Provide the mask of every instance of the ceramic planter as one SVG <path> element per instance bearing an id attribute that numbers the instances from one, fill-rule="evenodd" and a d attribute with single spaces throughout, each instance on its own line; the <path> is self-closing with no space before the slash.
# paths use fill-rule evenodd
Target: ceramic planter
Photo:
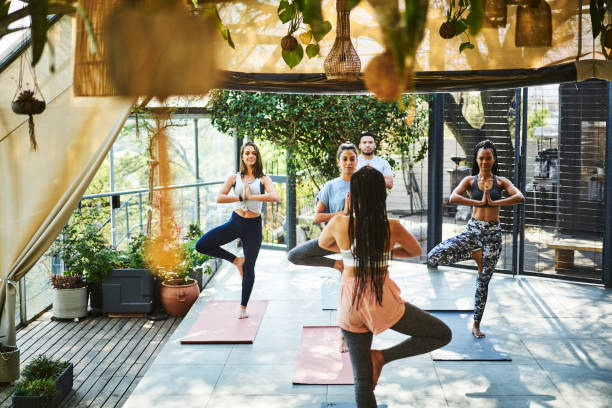
<path id="1" fill-rule="evenodd" d="M 58 394 L 51 405 L 51 407 L 57 407 L 70 392 L 73 385 L 73 365 L 71 362 L 69 365 L 60 375 L 55 381 L 55 383 Z M 46 404 L 42 396 L 19 396 L 12 394 L 12 408 L 49 408 L 49 405 Z"/>
<path id="2" fill-rule="evenodd" d="M 87 316 L 87 304 L 88 296 L 87 287 L 81 287 L 83 288 L 67 289 L 53 289 L 53 317 L 61 319 L 73 319 Z"/>
<path id="3" fill-rule="evenodd" d="M 161 301 L 167 313 L 172 316 L 179 317 L 185 316 L 198 297 L 200 292 L 196 281 L 190 278 L 187 284 L 183 279 L 176 279 L 162 282 L 161 295 Z"/>

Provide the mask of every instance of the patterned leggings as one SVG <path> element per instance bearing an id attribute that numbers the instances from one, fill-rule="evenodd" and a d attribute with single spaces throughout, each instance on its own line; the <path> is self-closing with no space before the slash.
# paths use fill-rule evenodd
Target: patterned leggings
<path id="1" fill-rule="evenodd" d="M 448 239 L 439 244 L 428 253 L 428 265 L 433 266 L 440 264 L 450 264 L 471 259 L 473 251 L 482 249 L 482 273 L 477 279 L 475 298 L 474 321 L 480 322 L 483 315 L 488 293 L 488 285 L 501 253 L 502 241 L 501 227 L 498 221 L 483 221 L 472 218 L 468 223 L 464 232 L 454 237 Z"/>

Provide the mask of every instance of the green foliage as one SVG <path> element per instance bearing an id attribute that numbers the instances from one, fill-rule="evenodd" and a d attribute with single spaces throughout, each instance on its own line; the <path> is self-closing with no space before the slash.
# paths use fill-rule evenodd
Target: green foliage
<path id="1" fill-rule="evenodd" d="M 29 380 L 23 379 L 17 382 L 16 382 L 14 391 L 16 396 L 41 396 L 43 399 L 43 406 L 51 406 L 54 400 L 59 393 L 56 387 L 54 378 L 40 378 L 38 379 Z"/>
<path id="2" fill-rule="evenodd" d="M 482 28 L 482 23 L 484 8 L 483 0 L 450 0 L 448 3 L 448 7 L 446 10 L 446 22 L 452 22 L 455 27 L 455 36 L 465 33 L 467 40 L 461 43 L 459 47 L 459 53 L 466 49 L 474 49 L 475 47 L 467 33 L 468 28 L 471 35 L 475 35 L 479 33 Z"/>
<path id="3" fill-rule="evenodd" d="M 338 146 L 347 139 L 358 144 L 361 133 L 368 131 L 378 134 L 378 154 L 395 164 L 394 155 L 411 154 L 413 144 L 425 138 L 427 129 L 427 101 L 424 96 L 404 95 L 402 102 L 404 106 L 415 106 L 414 121 L 407 123 L 407 112 L 396 105 L 382 102 L 370 96 L 334 95 L 299 95 L 255 93 L 228 91 L 214 91 L 208 105 L 214 127 L 226 133 L 234 129 L 239 137 L 248 137 L 256 140 L 273 142 L 281 148 L 290 150 L 291 154 L 287 170 L 301 178 L 308 177 L 312 180 L 328 180 L 338 176 L 336 153 Z M 298 174 L 297 169 L 305 170 Z"/>
<path id="4" fill-rule="evenodd" d="M 27 364 L 21 373 L 21 377 L 25 379 L 33 379 L 50 378 L 55 379 L 69 366 L 69 362 L 54 360 L 42 354 Z"/>
<path id="5" fill-rule="evenodd" d="M 293 35 L 302 25 L 302 23 L 306 24 L 307 28 L 306 32 L 310 33 L 315 42 L 310 44 L 310 39 L 304 43 L 306 46 L 306 54 L 309 58 L 313 58 L 318 55 L 320 49 L 319 43 L 332 28 L 331 22 L 323 20 L 321 6 L 321 0 L 281 0 L 277 9 L 278 18 L 284 24 L 289 23 L 287 32 L 289 36 Z M 294 50 L 283 49 L 281 55 L 286 64 L 291 68 L 295 67 L 302 61 L 304 54 L 303 46 L 298 42 L 297 46 Z"/>
<path id="6" fill-rule="evenodd" d="M 119 268 L 124 268 L 143 269 L 147 268 L 144 256 L 144 246 L 147 236 L 141 233 L 140 234 L 134 235 L 130 237 L 127 250 L 123 251 L 116 251 L 116 256 L 114 264 L 114 267 Z"/>
<path id="7" fill-rule="evenodd" d="M 15 385 L 15 395 L 22 396 L 43 396 L 44 406 L 51 406 L 58 393 L 56 388 L 55 381 L 65 369 L 69 366 L 69 362 L 54 360 L 44 355 L 40 355 L 25 366 L 21 373 L 21 379 Z"/>
<path id="8" fill-rule="evenodd" d="M 112 269 L 115 258 L 115 254 L 104 238 L 99 220 L 99 211 L 97 207 L 83 207 L 75 212 L 61 232 L 60 237 L 52 244 L 50 255 L 59 257 L 64 261 L 65 269 L 64 276 L 82 276 L 89 282 L 101 282 L 102 278 Z"/>
<path id="9" fill-rule="evenodd" d="M 611 11 L 612 7 L 612 3 L 608 0 L 590 0 L 590 14 L 592 29 L 593 39 L 600 37 L 600 44 L 603 53 L 607 60 L 610 54 L 605 44 L 611 45 L 612 41 L 606 38 L 607 36 L 612 35 L 612 24 L 606 24 L 606 21 L 610 21 L 612 15 Z"/>
<path id="10" fill-rule="evenodd" d="M 528 137 L 535 140 L 534 132 L 534 128 L 539 127 L 545 126 L 550 115 L 549 109 L 544 108 L 540 109 L 535 109 L 529 110 L 528 115 Z"/>

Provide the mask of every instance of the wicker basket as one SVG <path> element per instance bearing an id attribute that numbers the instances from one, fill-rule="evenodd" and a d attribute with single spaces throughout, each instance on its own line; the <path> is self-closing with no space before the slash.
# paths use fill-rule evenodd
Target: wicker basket
<path id="1" fill-rule="evenodd" d="M 0 345 L 0 383 L 9 383 L 14 381 L 18 379 L 20 375 L 20 351 L 16 346 Z"/>

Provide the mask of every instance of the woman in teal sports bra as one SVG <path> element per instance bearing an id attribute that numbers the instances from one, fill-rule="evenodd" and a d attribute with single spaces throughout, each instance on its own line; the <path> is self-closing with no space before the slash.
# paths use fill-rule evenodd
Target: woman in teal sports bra
<path id="1" fill-rule="evenodd" d="M 472 330 L 473 335 L 478 338 L 482 338 L 486 336 L 480 329 L 480 325 L 483 315 L 488 293 L 488 285 L 501 252 L 502 242 L 502 235 L 499 220 L 500 206 L 508 206 L 524 202 L 524 196 L 507 178 L 496 176 L 498 167 L 496 150 L 494 144 L 488 139 L 478 143 L 475 148 L 472 169 L 472 175 L 464 178 L 454 190 L 451 195 L 449 201 L 455 204 L 473 206 L 472 217 L 469 221 L 464 232 L 439 244 L 428 253 L 428 265 L 449 264 L 474 258 L 478 266 L 478 273 L 475 297 L 474 318 Z M 501 193 L 502 189 L 506 191 L 509 197 L 503 199 Z M 469 199 L 464 196 L 465 192 L 469 192 Z"/>

